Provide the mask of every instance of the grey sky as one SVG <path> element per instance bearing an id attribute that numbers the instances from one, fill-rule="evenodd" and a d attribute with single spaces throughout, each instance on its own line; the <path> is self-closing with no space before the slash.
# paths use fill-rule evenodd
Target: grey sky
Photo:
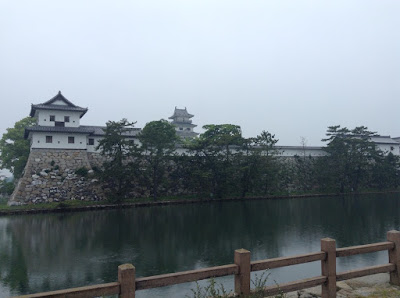
<path id="1" fill-rule="evenodd" d="M 104 125 L 107 120 L 119 120 L 123 118 L 137 122 L 137 127 L 143 127 L 147 122 L 171 116 L 175 106 L 186 107 L 194 116 L 193 121 L 200 126 L 207 124 L 231 123 L 241 125 L 245 137 L 255 136 L 265 129 L 277 135 L 280 145 L 299 145 L 301 136 L 307 137 L 308 145 L 321 145 L 327 126 L 339 124 L 352 128 L 358 125 L 365 125 L 381 134 L 400 136 L 399 115 L 400 99 L 400 0 L 327 1 L 245 1 L 191 0 L 80 1 L 63 0 L 35 1 L 1 0 L 0 5 L 0 135 L 17 121 L 29 114 L 31 103 L 41 103 L 53 97 L 59 90 L 75 104 L 90 108 L 82 120 L 83 124 Z"/>

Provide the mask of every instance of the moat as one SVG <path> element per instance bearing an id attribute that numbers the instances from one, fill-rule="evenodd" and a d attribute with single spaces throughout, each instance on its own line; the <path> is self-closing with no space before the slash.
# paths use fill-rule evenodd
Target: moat
<path id="1" fill-rule="evenodd" d="M 250 201 L 219 202 L 199 204 L 162 206 L 120 210 L 111 210 L 58 214 L 43 214 L 0 217 L 0 297 L 46 291 L 117 281 L 117 266 L 124 263 L 135 264 L 137 277 L 168 273 L 233 263 L 233 250 L 243 247 L 251 251 L 252 260 L 256 260 L 319 251 L 321 238 L 328 237 L 336 239 L 338 247 L 342 247 L 384 241 L 388 230 L 400 228 L 400 194 L 382 194 L 351 197 L 331 197 Z M 271 271 L 270 283 L 287 281 L 319 275 L 321 265 L 316 262 Z M 338 272 L 387 262 L 387 252 L 376 253 L 338 259 Z M 166 297 L 191 295 L 190 289 L 196 288 L 194 282 L 170 287 L 136 292 L 138 297 Z M 233 284 L 233 277 L 216 279 L 230 289 Z"/>

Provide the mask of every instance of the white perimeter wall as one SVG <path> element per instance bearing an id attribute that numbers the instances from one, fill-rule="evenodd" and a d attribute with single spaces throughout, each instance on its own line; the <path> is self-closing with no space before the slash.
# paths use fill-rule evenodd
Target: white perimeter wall
<path id="1" fill-rule="evenodd" d="M 70 134 L 42 132 L 33 132 L 32 135 L 31 144 L 31 148 L 38 148 L 43 149 L 47 148 L 54 149 L 86 149 L 87 147 L 86 142 L 87 144 L 87 136 L 83 134 Z M 74 137 L 75 140 L 74 144 L 68 144 L 68 137 Z M 52 143 L 46 143 L 46 136 L 52 136 Z"/>
<path id="2" fill-rule="evenodd" d="M 327 155 L 327 153 L 321 149 L 312 149 L 304 148 L 306 149 L 300 148 L 279 148 L 279 146 L 278 145 L 277 150 L 279 152 L 278 156 L 290 157 L 299 156 L 299 157 L 306 156 L 310 156 L 314 157 L 323 156 Z"/>
<path id="3" fill-rule="evenodd" d="M 88 136 L 87 139 L 86 143 L 87 145 L 87 151 L 93 153 L 98 153 L 101 151 L 94 149 L 98 146 L 99 142 L 103 137 L 97 136 Z M 141 144 L 138 139 L 135 139 L 131 138 L 129 139 L 134 141 L 134 144 L 138 145 L 140 147 Z M 94 139 L 94 145 L 89 145 L 89 139 Z"/>

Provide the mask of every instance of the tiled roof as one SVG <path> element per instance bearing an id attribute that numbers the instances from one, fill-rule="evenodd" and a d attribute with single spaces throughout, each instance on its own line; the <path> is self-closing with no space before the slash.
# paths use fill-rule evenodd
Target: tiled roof
<path id="1" fill-rule="evenodd" d="M 89 110 L 87 108 L 83 108 L 75 105 L 63 96 L 59 90 L 58 94 L 49 100 L 43 103 L 34 105 L 33 103 L 31 107 L 30 115 L 32 118 L 35 114 L 35 110 L 57 110 L 70 111 L 74 111 L 81 112 L 80 118 L 81 117 Z M 62 101 L 67 105 L 61 105 L 53 104 L 54 102 L 59 100 Z"/>
<path id="2" fill-rule="evenodd" d="M 94 131 L 90 134 L 92 135 L 97 136 L 104 136 L 105 134 L 105 132 L 106 126 L 81 126 L 79 127 L 86 129 Z M 141 130 L 140 128 L 130 128 L 124 133 L 123 134 L 124 136 L 129 137 L 136 137 L 137 135 Z"/>
<path id="3" fill-rule="evenodd" d="M 176 134 L 181 137 L 195 137 L 199 134 L 197 133 L 192 131 L 188 132 L 190 131 L 176 131 Z"/>
<path id="4" fill-rule="evenodd" d="M 190 123 L 192 122 L 187 122 L 175 121 L 175 120 L 170 123 L 173 124 L 173 125 L 179 127 L 177 126 L 186 127 L 193 127 L 191 128 L 198 126 L 194 124 Z"/>
<path id="5" fill-rule="evenodd" d="M 69 106 L 74 107 L 78 107 L 75 105 L 67 99 L 61 94 L 61 91 L 59 91 L 57 95 L 52 98 L 44 103 L 42 104 L 45 105 L 50 105 L 54 103 L 55 101 L 60 100 L 64 102 Z"/>
<path id="6" fill-rule="evenodd" d="M 24 137 L 27 138 L 30 132 L 44 132 L 67 133 L 73 133 L 86 134 L 96 136 L 104 136 L 105 134 L 104 129 L 107 127 L 103 126 L 89 126 L 71 127 L 67 127 L 45 126 L 32 126 L 30 127 L 26 127 Z M 136 137 L 141 130 L 140 128 L 132 128 L 125 132 L 123 135 L 127 137 Z"/>
<path id="7" fill-rule="evenodd" d="M 374 143 L 383 144 L 388 144 L 399 145 L 399 142 L 398 142 L 390 137 L 391 136 L 372 136 L 371 139 Z"/>
<path id="8" fill-rule="evenodd" d="M 87 134 L 91 134 L 95 131 L 94 130 L 88 127 L 66 127 L 46 126 L 41 126 L 35 125 L 37 126 L 26 127 L 25 130 L 24 137 L 27 138 L 30 132 L 46 132 L 65 133 L 72 133 Z"/>
<path id="9" fill-rule="evenodd" d="M 175 107 L 174 114 L 170 117 L 169 118 L 169 119 L 173 119 L 179 117 L 187 118 L 191 118 L 195 116 L 193 115 L 188 113 L 186 108 L 184 109 L 179 109 Z"/>

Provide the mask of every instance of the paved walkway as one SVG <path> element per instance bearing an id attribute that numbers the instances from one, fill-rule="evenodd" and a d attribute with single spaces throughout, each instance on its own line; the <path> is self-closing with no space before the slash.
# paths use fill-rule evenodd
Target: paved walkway
<path id="1" fill-rule="evenodd" d="M 379 298 L 400 297 L 400 287 L 396 286 L 389 285 L 389 274 L 383 273 L 374 275 L 337 282 L 337 298 L 341 298 L 348 297 L 353 298 L 360 297 Z M 321 286 L 313 288 L 287 293 L 285 297 L 288 298 L 310 298 L 321 297 Z"/>

